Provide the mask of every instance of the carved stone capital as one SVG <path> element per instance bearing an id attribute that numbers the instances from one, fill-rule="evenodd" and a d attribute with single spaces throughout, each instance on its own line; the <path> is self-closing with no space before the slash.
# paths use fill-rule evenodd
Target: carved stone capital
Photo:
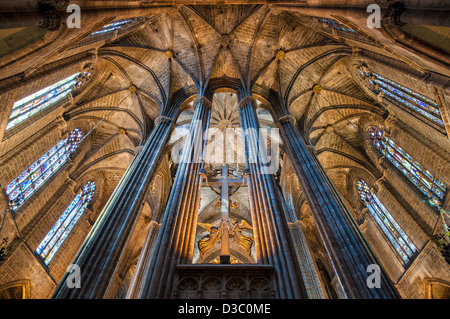
<path id="1" fill-rule="evenodd" d="M 77 182 L 71 178 L 69 176 L 66 180 L 66 183 L 70 189 L 74 190 L 77 184 Z"/>
<path id="2" fill-rule="evenodd" d="M 372 190 L 372 191 L 377 192 L 379 192 L 379 190 L 386 187 L 386 183 L 387 185 L 389 183 L 385 175 L 382 176 L 382 177 L 375 181 L 374 185 L 376 186 L 376 190 Z M 384 157 L 380 158 L 379 162 L 382 163 L 382 166 L 388 164 L 388 160 Z"/>
<path id="3" fill-rule="evenodd" d="M 316 155 L 317 154 L 317 150 L 316 149 L 313 145 L 306 145 L 306 147 L 311 153 Z"/>
<path id="4" fill-rule="evenodd" d="M 172 120 L 170 117 L 163 116 L 159 116 L 157 117 L 156 117 L 154 121 L 156 123 L 154 124 L 159 124 L 161 122 L 165 122 L 169 123 L 173 121 Z"/>
<path id="5" fill-rule="evenodd" d="M 278 119 L 278 123 L 280 124 L 284 122 L 292 122 L 295 127 L 296 123 L 296 120 L 294 116 L 290 115 L 287 115 L 283 116 Z"/>
<path id="6" fill-rule="evenodd" d="M 366 207 L 362 209 L 359 217 L 357 220 L 358 225 L 360 226 L 361 230 L 365 231 L 366 229 L 367 224 L 366 222 L 370 213 L 369 209 Z"/>
<path id="7" fill-rule="evenodd" d="M 391 133 L 393 128 L 394 127 L 400 127 L 401 123 L 401 121 L 391 112 L 389 108 L 387 110 L 389 113 L 383 124 L 383 128 L 385 132 Z"/>
<path id="8" fill-rule="evenodd" d="M 64 9 L 69 5 L 69 1 L 71 0 L 40 0 L 37 2 L 41 5 L 46 5 L 51 6 L 57 9 Z"/>
<path id="9" fill-rule="evenodd" d="M 41 13 L 43 17 L 43 22 L 41 26 L 40 24 L 40 28 L 52 31 L 58 30 L 61 24 L 61 17 L 57 10 L 53 7 L 50 7 L 46 9 L 41 11 Z"/>
<path id="10" fill-rule="evenodd" d="M 193 103 L 194 107 L 194 110 L 199 104 L 203 104 L 209 109 L 210 109 L 212 105 L 211 103 L 206 97 L 202 96 L 197 96 L 194 101 Z"/>
<path id="11" fill-rule="evenodd" d="M 395 2 L 391 1 L 390 0 L 390 4 L 389 4 L 383 17 L 383 24 L 386 26 L 402 26 L 406 24 L 402 22 L 401 22 L 400 18 L 401 14 L 405 11 L 405 6 L 402 2 L 396 1 Z"/>
<path id="12" fill-rule="evenodd" d="M 380 158 L 379 156 L 378 163 L 385 169 L 386 169 L 390 166 L 388 166 L 390 162 L 389 161 L 386 157 L 382 156 Z M 376 182 L 381 182 L 383 181 L 383 177 L 381 178 Z"/>
<path id="13" fill-rule="evenodd" d="M 291 229 L 296 229 L 301 228 L 302 224 L 303 223 L 299 220 L 294 221 L 296 222 L 289 222 L 287 223 L 290 230 Z"/>
<path id="14" fill-rule="evenodd" d="M 136 156 L 142 151 L 143 147 L 143 145 L 140 145 L 136 147 L 135 150 L 135 156 Z"/>
<path id="15" fill-rule="evenodd" d="M 383 101 L 384 93 L 383 91 L 379 91 L 378 95 L 377 96 L 377 101 L 380 103 L 384 102 Z M 378 90 L 379 90 L 379 87 L 376 87 L 380 85 L 378 84 L 376 84 L 375 89 Z"/>
<path id="16" fill-rule="evenodd" d="M 67 124 L 67 123 L 63 116 L 58 116 L 53 122 L 55 125 L 61 128 L 65 128 Z"/>
<path id="17" fill-rule="evenodd" d="M 245 107 L 246 105 L 250 104 L 254 107 L 256 107 L 256 103 L 255 99 L 251 96 L 245 96 L 239 103 L 239 108 Z"/>
<path id="18" fill-rule="evenodd" d="M 155 222 L 157 221 L 151 221 L 149 224 L 149 228 L 154 228 L 155 230 L 159 230 L 159 229 L 161 225 L 162 224 Z"/>
<path id="19" fill-rule="evenodd" d="M 93 48 L 89 50 L 86 53 L 87 56 L 86 61 L 90 61 L 94 62 L 98 60 L 98 48 Z"/>

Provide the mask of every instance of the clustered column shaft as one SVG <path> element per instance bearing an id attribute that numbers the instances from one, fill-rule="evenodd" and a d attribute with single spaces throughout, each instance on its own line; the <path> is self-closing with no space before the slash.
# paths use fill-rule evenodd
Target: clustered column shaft
<path id="1" fill-rule="evenodd" d="M 152 256 L 145 270 L 143 288 L 136 294 L 137 298 L 147 299 L 162 298 L 170 298 L 177 265 L 186 262 L 190 259 L 196 230 L 201 181 L 202 176 L 198 173 L 203 164 L 202 158 L 205 145 L 204 135 L 209 125 L 211 103 L 204 97 L 199 96 L 194 102 L 195 109 L 191 123 L 189 134 L 183 149 L 181 160 L 179 164 L 164 216 Z"/>
<path id="2" fill-rule="evenodd" d="M 308 245 L 301 222 L 297 218 L 292 206 L 286 205 L 285 211 L 287 214 L 286 219 L 292 221 L 288 223 L 293 243 L 296 253 L 298 261 L 305 284 L 309 299 L 322 299 L 326 298 L 326 292 L 319 278 L 320 276 L 313 256 Z"/>
<path id="3" fill-rule="evenodd" d="M 112 278 L 120 257 L 137 219 L 149 187 L 164 153 L 164 149 L 172 131 L 172 123 L 171 119 L 177 112 L 178 106 L 170 106 L 164 120 L 159 122 L 155 127 L 140 153 L 135 157 L 111 196 L 84 242 L 72 263 L 80 267 L 81 277 L 81 288 L 71 289 L 66 285 L 68 273 L 61 280 L 52 297 L 58 299 L 99 299 L 103 298 L 109 283 Z"/>
<path id="4" fill-rule="evenodd" d="M 336 272 L 347 298 L 399 298 L 398 293 L 364 238 L 342 199 L 315 155 L 309 151 L 303 138 L 295 126 L 291 117 L 285 116 L 278 124 L 291 161 L 314 218 L 327 251 L 335 268 Z M 380 276 L 381 288 L 368 288 L 367 279 L 371 273 L 367 273 L 367 267 L 372 264 L 378 265 L 381 271 Z"/>
<path id="5" fill-rule="evenodd" d="M 244 132 L 244 143 L 250 171 L 249 182 L 249 187 L 250 197 L 254 199 L 253 203 L 256 214 L 257 225 L 254 226 L 260 239 L 259 242 L 260 245 L 258 255 L 261 255 L 261 261 L 266 264 L 272 264 L 275 268 L 275 275 L 279 297 L 284 299 L 289 298 L 294 299 L 307 298 L 307 295 L 300 271 L 290 239 L 286 221 L 282 210 L 283 208 L 281 195 L 274 179 L 274 175 L 267 171 L 264 163 L 267 163 L 260 140 L 259 129 L 260 128 L 255 108 L 256 104 L 253 98 L 247 97 L 240 101 L 239 108 L 240 114 L 241 126 Z"/>

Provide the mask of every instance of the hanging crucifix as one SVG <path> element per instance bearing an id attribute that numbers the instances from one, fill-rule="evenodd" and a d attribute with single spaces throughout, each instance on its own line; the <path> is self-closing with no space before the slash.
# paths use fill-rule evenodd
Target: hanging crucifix
<path id="1" fill-rule="evenodd" d="M 217 179 L 213 178 L 207 178 L 207 183 L 214 192 L 220 196 L 220 203 L 221 221 L 218 227 L 213 227 L 209 224 L 198 223 L 199 225 L 207 230 L 210 233 L 199 240 L 198 244 L 201 258 L 209 250 L 210 250 L 215 243 L 219 241 L 221 245 L 220 250 L 220 264 L 230 264 L 230 237 L 234 238 L 236 242 L 250 253 L 251 246 L 253 241 L 253 237 L 242 234 L 242 229 L 253 229 L 250 225 L 243 220 L 239 223 L 237 219 L 230 219 L 230 196 L 236 192 L 243 183 L 243 178 L 229 178 L 229 169 L 227 165 L 223 165 L 221 171 L 221 178 Z M 221 185 L 221 193 L 215 191 L 212 187 L 212 185 Z M 230 186 L 237 186 L 231 192 L 230 191 Z"/>

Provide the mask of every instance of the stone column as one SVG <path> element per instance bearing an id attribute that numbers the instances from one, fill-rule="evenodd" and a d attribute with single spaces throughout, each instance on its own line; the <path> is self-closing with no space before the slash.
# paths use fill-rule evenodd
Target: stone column
<path id="1" fill-rule="evenodd" d="M 194 111 L 188 136 L 184 145 L 182 155 L 168 200 L 158 236 L 153 253 L 149 256 L 150 260 L 145 262 L 146 266 L 142 271 L 144 280 L 142 288 L 133 295 L 137 298 L 146 299 L 166 299 L 171 297 L 176 268 L 178 264 L 189 260 L 193 233 L 196 229 L 198 210 L 198 200 L 201 181 L 202 177 L 199 173 L 203 162 L 202 157 L 206 140 L 204 138 L 208 128 L 211 109 L 211 102 L 203 96 L 198 96 L 194 102 Z"/>
<path id="2" fill-rule="evenodd" d="M 325 287 L 320 279 L 320 273 L 312 252 L 305 235 L 307 228 L 302 216 L 298 220 L 292 195 L 292 186 L 289 181 L 290 177 L 286 177 L 289 190 L 286 190 L 291 193 L 286 199 L 286 208 L 285 210 L 289 228 L 297 258 L 308 295 L 309 299 L 327 299 L 327 293 Z M 283 163 L 285 163 L 289 160 L 284 160 Z"/>
<path id="3" fill-rule="evenodd" d="M 250 196 L 254 201 L 256 214 L 258 218 L 258 228 L 261 236 L 260 241 L 263 258 L 270 264 L 274 266 L 275 270 L 276 283 L 279 297 L 283 299 L 292 299 L 307 298 L 307 295 L 299 266 L 295 257 L 295 252 L 289 237 L 289 231 L 283 210 L 282 197 L 274 179 L 274 174 L 270 173 L 264 166 L 266 159 L 260 144 L 259 123 L 256 113 L 256 105 L 255 100 L 249 96 L 242 99 L 239 104 L 240 119 L 242 128 L 244 133 L 244 143 L 250 171 Z"/>
<path id="4" fill-rule="evenodd" d="M 155 221 L 151 221 L 148 227 L 148 232 L 138 260 L 134 274 L 131 281 L 130 286 L 127 292 L 126 299 L 134 299 L 142 288 L 145 282 L 144 281 L 145 270 L 150 259 L 150 255 L 152 252 L 153 243 L 154 239 L 158 232 L 160 228 L 161 224 L 159 224 Z"/>
<path id="5" fill-rule="evenodd" d="M 164 153 L 164 148 L 168 141 L 172 130 L 172 121 L 177 113 L 179 105 L 171 105 L 165 110 L 163 115 L 165 120 L 159 122 L 155 127 L 140 153 L 135 157 L 114 191 L 84 242 L 72 263 L 80 266 L 81 276 L 81 288 L 75 289 L 69 289 L 66 284 L 68 273 L 64 276 L 53 294 L 52 299 L 98 299 L 103 298 L 112 277 L 121 254 L 130 236 L 138 217 L 150 184 L 156 172 Z"/>
<path id="6" fill-rule="evenodd" d="M 288 226 L 290 230 L 296 252 L 297 257 L 302 273 L 309 299 L 326 299 L 326 292 L 320 281 L 317 266 L 315 262 L 311 252 L 304 234 L 304 228 L 301 220 L 297 220 L 294 222 L 288 222 Z"/>
<path id="7" fill-rule="evenodd" d="M 347 298 L 351 299 L 386 298 L 400 298 L 397 291 L 366 241 L 342 199 L 315 155 L 308 149 L 304 139 L 295 126 L 293 118 L 285 115 L 280 117 L 278 122 L 282 137 L 291 161 L 316 223 L 325 246 Z M 367 267 L 372 264 L 380 265 L 380 288 L 368 288 L 367 279 L 372 272 L 366 272 Z"/>
<path id="8" fill-rule="evenodd" d="M 254 242 L 255 251 L 255 255 L 257 264 L 269 264 L 268 258 L 266 253 L 265 244 L 262 240 L 263 236 L 263 231 L 260 225 L 262 224 L 261 217 L 256 211 L 257 203 L 257 199 L 250 195 L 254 193 L 251 175 L 248 163 L 246 159 L 246 171 L 244 174 L 243 179 L 246 179 L 248 190 L 250 196 L 249 201 L 250 211 L 252 222 Z"/>

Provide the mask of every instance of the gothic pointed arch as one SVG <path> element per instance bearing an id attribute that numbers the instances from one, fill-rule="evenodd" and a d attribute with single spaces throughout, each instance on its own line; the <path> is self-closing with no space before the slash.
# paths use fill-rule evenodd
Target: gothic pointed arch
<path id="1" fill-rule="evenodd" d="M 0 299 L 29 299 L 31 295 L 30 292 L 30 281 L 28 280 L 17 280 L 0 286 Z"/>

